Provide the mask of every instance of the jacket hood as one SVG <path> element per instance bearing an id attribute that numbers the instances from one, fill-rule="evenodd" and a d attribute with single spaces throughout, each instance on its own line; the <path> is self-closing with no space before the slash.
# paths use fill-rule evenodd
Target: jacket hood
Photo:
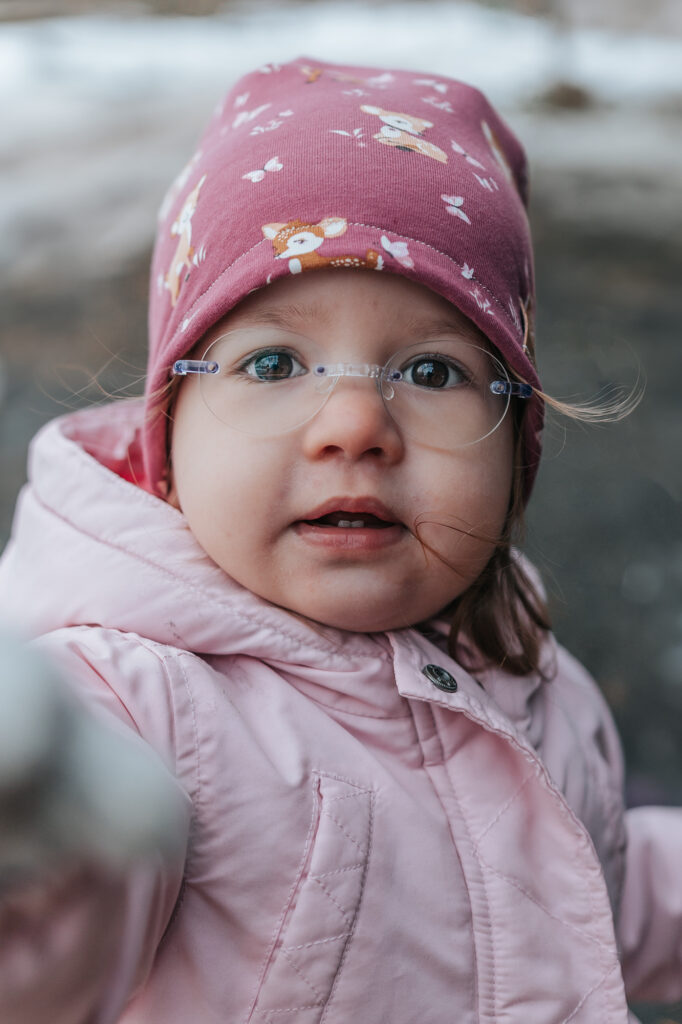
<path id="1" fill-rule="evenodd" d="M 142 404 L 133 400 L 70 414 L 48 423 L 33 440 L 29 454 L 28 483 L 20 495 L 11 539 L 3 559 L 3 577 L 12 576 L 12 594 L 1 614 L 32 635 L 76 624 L 90 624 L 138 633 L 154 641 L 203 654 L 244 653 L 262 657 L 265 645 L 271 652 L 274 633 L 287 660 L 303 643 L 329 651 L 340 648 L 367 649 L 365 637 L 324 629 L 324 635 L 240 586 L 212 561 L 195 540 L 181 512 L 137 485 Z"/>
<path id="2" fill-rule="evenodd" d="M 135 633 L 153 641 L 206 656 L 245 655 L 289 666 L 315 681 L 323 671 L 325 689 L 349 692 L 349 669 L 365 679 L 362 689 L 350 686 L 356 697 L 366 689 L 367 672 L 383 676 L 392 651 L 407 640 L 421 662 L 433 660 L 437 648 L 413 629 L 389 634 L 349 633 L 314 624 L 260 598 L 233 581 L 198 545 L 181 512 L 134 483 L 141 477 L 140 436 L 144 410 L 141 401 L 126 401 L 77 412 L 50 422 L 35 437 L 29 454 L 29 482 L 20 495 L 11 539 L 0 563 L 0 620 L 31 637 L 66 627 L 86 624 Z M 502 672 L 488 672 L 474 680 L 458 666 L 458 681 L 483 697 L 480 682 L 496 703 L 501 699 L 506 712 L 522 728 L 530 723 L 529 703 L 540 682 L 540 676 L 512 679 Z M 388 701 L 399 699 L 394 687 Z M 370 702 L 377 703 L 376 689 Z"/>

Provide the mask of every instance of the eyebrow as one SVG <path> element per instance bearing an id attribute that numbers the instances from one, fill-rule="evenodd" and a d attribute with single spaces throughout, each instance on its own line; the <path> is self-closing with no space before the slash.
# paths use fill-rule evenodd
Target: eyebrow
<path id="1" fill-rule="evenodd" d="M 475 343 L 488 342 L 485 334 L 468 318 L 458 311 L 458 315 L 450 317 L 420 318 L 410 317 L 400 325 L 405 334 L 422 335 L 432 335 L 442 333 L 455 333 L 459 336 L 467 338 Z"/>
<path id="2" fill-rule="evenodd" d="M 248 311 L 244 314 L 245 325 L 268 325 L 289 329 L 313 321 L 326 325 L 331 322 L 332 316 L 324 304 L 314 303 L 309 304 L 289 303 L 284 305 Z M 444 333 L 454 333 L 475 343 L 488 342 L 485 334 L 466 316 L 455 309 L 453 316 L 429 317 L 408 317 L 396 325 L 403 336 L 434 335 Z"/>
<path id="3" fill-rule="evenodd" d="M 328 324 L 331 318 L 329 312 L 321 305 L 316 303 L 305 305 L 294 303 L 245 312 L 244 317 L 245 322 L 250 325 L 271 325 L 286 328 L 305 322 L 316 321 L 323 324 Z"/>

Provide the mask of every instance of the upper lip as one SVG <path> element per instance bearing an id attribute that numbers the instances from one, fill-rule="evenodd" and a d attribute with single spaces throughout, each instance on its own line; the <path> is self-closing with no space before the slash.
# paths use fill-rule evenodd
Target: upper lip
<path id="1" fill-rule="evenodd" d="M 359 517 L 363 515 L 370 515 L 390 523 L 396 523 L 400 521 L 393 511 L 376 498 L 363 496 L 359 497 L 340 496 L 331 498 L 322 503 L 300 517 L 300 521 L 310 521 L 315 520 L 335 512 L 346 512 Z"/>

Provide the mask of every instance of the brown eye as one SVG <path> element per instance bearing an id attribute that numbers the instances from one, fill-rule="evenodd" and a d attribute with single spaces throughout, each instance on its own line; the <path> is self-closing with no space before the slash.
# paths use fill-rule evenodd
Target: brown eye
<path id="1" fill-rule="evenodd" d="M 406 381 L 417 386 L 429 389 L 441 389 L 454 386 L 464 381 L 464 377 L 457 367 L 446 361 L 430 356 L 423 356 L 414 360 L 403 372 L 403 376 Z"/>

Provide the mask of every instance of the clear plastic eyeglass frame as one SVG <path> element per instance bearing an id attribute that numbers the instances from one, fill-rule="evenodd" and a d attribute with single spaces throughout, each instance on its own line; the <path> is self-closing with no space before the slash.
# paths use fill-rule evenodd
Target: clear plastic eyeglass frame
<path id="1" fill-rule="evenodd" d="M 216 417 L 231 428 L 251 436 L 270 437 L 294 431 L 317 416 L 342 379 L 372 379 L 389 415 L 406 434 L 427 445 L 449 449 L 478 443 L 493 433 L 504 419 L 512 398 L 529 399 L 533 392 L 529 385 L 511 380 L 502 363 L 491 352 L 466 342 L 438 342 L 408 347 L 393 355 L 384 366 L 370 363 L 326 362 L 311 357 L 322 354 L 304 338 L 285 345 L 264 340 L 262 331 L 257 335 L 258 347 L 241 340 L 245 332 L 234 331 L 215 340 L 208 348 L 203 359 L 179 359 L 172 365 L 173 376 L 198 376 L 203 402 Z M 435 373 L 455 382 L 434 386 L 414 382 L 415 368 L 419 367 L 427 375 Z M 268 377 L 264 375 L 277 368 L 281 362 L 288 375 Z"/>

